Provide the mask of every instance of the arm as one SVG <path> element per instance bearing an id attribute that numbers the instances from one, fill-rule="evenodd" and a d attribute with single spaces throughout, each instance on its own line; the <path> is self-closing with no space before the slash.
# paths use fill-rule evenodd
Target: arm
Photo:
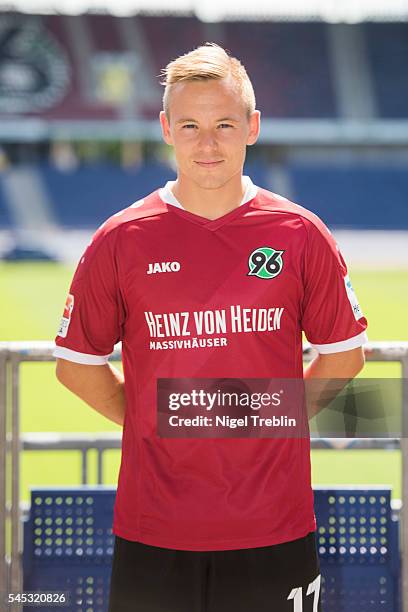
<path id="1" fill-rule="evenodd" d="M 102 365 L 84 365 L 72 362 L 58 357 L 57 361 L 56 374 L 58 380 L 73 393 L 102 415 L 114 422 L 123 426 L 125 411 L 125 403 L 124 380 L 123 374 L 109 363 Z"/>
<path id="2" fill-rule="evenodd" d="M 313 382 L 313 392 L 308 394 L 308 417 L 311 418 L 327 405 L 331 400 L 335 398 L 345 385 L 361 371 L 365 362 L 364 352 L 362 346 L 351 350 L 327 354 L 319 354 L 309 365 L 304 372 L 304 380 L 321 379 L 321 385 L 317 382 Z"/>

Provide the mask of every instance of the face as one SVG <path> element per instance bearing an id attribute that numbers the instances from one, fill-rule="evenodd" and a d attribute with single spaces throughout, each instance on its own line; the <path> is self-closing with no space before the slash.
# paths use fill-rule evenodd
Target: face
<path id="1" fill-rule="evenodd" d="M 159 113 L 164 141 L 174 147 L 178 171 L 178 178 L 187 183 L 192 182 L 201 188 L 216 189 L 223 186 L 235 177 L 241 176 L 246 152 L 246 146 L 254 144 L 258 138 L 260 123 L 260 112 L 255 110 L 248 119 L 246 107 L 230 79 L 182 82 L 173 85 L 169 102 L 169 117 L 167 118 L 164 112 Z"/>

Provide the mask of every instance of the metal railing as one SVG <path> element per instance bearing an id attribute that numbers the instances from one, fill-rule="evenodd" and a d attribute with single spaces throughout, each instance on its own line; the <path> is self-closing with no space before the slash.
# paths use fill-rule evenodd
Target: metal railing
<path id="1" fill-rule="evenodd" d="M 5 592 L 17 592 L 22 590 L 22 579 L 21 556 L 23 543 L 22 538 L 22 507 L 20 503 L 20 455 L 23 450 L 69 450 L 82 452 L 81 480 L 84 485 L 88 482 L 88 452 L 95 448 L 97 452 L 97 483 L 103 483 L 103 453 L 107 450 L 121 448 L 121 433 L 79 434 L 37 433 L 20 433 L 20 364 L 24 362 L 49 362 L 55 360 L 52 354 L 54 346 L 53 342 L 0 342 L 0 584 L 5 586 Z M 326 439 L 311 439 L 311 448 L 355 449 L 376 448 L 401 449 L 402 459 L 402 507 L 401 511 L 402 585 L 403 612 L 408 612 L 408 440 L 404 438 L 400 439 Z M 408 379 L 408 342 L 379 342 L 366 345 L 365 352 L 367 361 L 397 362 L 401 363 L 401 378 Z M 6 554 L 6 522 L 8 518 L 10 522 L 11 538 L 11 553 L 9 558 Z M 403 431 L 408 431 L 408 396 L 402 398 L 404 425 Z M 304 361 L 310 361 L 315 354 L 311 346 L 306 346 L 303 351 Z M 120 360 L 121 356 L 120 346 L 115 348 L 110 360 Z M 406 395 L 406 386 L 402 385 L 402 392 Z M 11 472 L 11 483 L 8 480 L 8 472 Z M 11 485 L 11 496 L 7 493 Z"/>

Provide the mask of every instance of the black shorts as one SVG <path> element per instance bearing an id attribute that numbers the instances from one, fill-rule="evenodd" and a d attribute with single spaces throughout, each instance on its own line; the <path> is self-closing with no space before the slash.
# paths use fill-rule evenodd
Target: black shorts
<path id="1" fill-rule="evenodd" d="M 278 545 L 248 549 L 202 552 L 167 549 L 129 541 L 116 536 L 111 577 L 109 612 L 249 612 L 253 610 L 257 612 L 321 612 L 320 601 L 320 572 L 314 533 L 309 533 L 306 537 Z"/>

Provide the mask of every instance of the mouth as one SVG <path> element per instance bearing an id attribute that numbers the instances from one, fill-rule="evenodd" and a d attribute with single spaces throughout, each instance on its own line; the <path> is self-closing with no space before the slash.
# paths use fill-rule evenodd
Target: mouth
<path id="1" fill-rule="evenodd" d="M 201 167 L 206 168 L 212 168 L 216 167 L 222 163 L 223 163 L 223 160 L 215 161 L 209 160 L 211 161 L 195 161 L 195 163 Z"/>

